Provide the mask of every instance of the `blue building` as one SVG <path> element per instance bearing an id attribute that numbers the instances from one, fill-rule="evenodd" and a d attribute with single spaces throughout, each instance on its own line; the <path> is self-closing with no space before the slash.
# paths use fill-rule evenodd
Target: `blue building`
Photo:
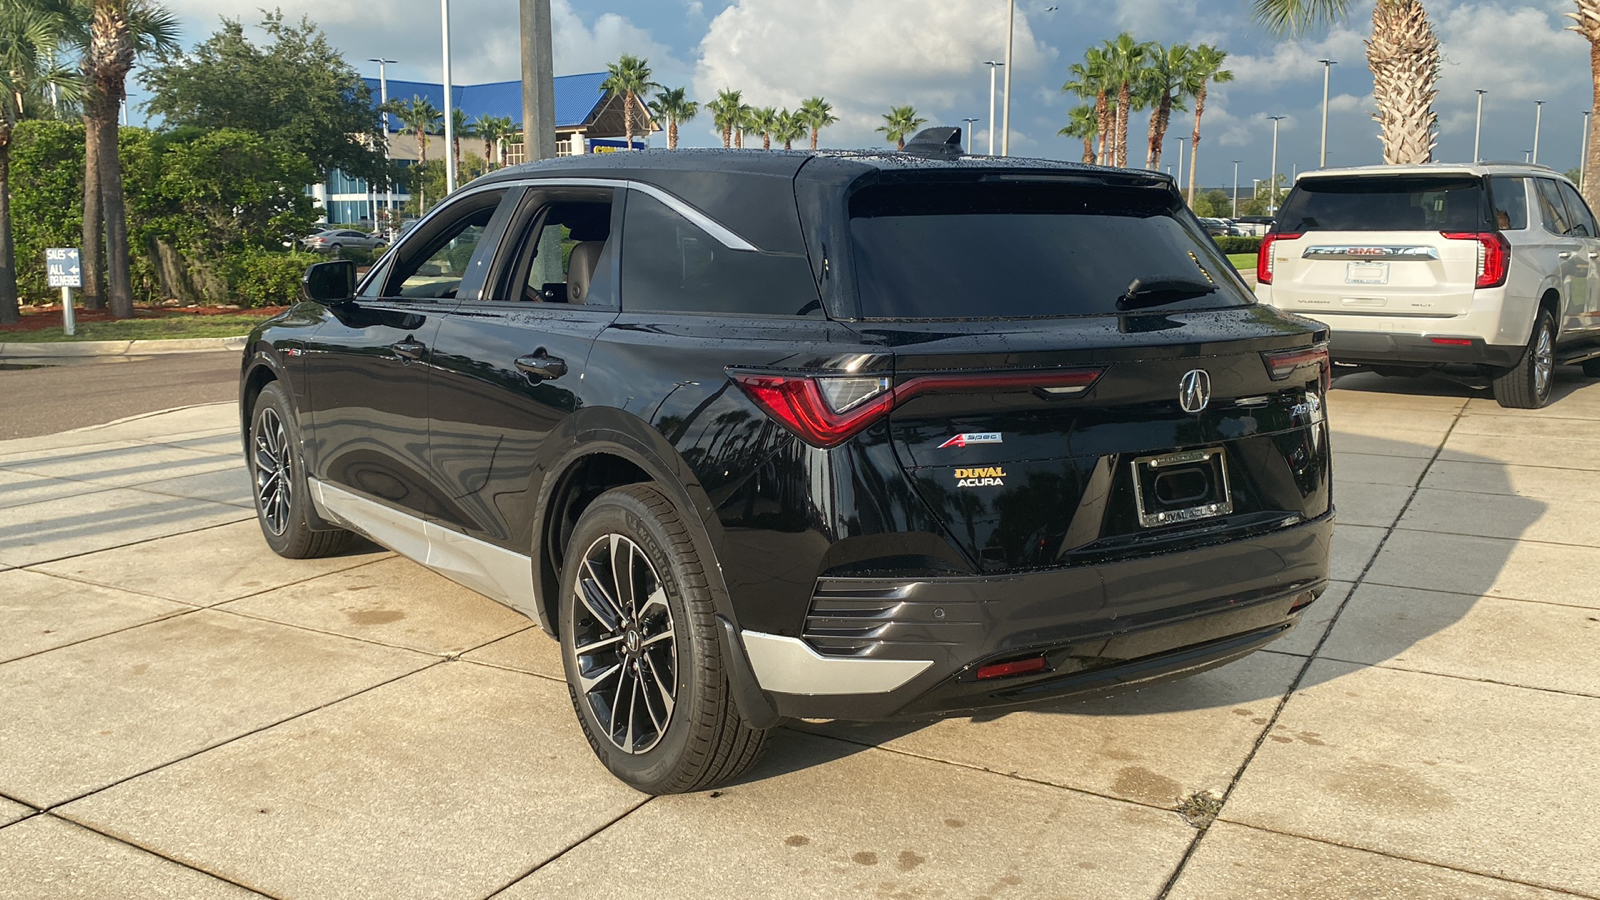
<path id="1" fill-rule="evenodd" d="M 607 73 L 587 73 L 553 78 L 558 156 L 611 151 L 625 147 L 623 103 L 609 91 L 600 90 Z M 400 190 L 388 196 L 371 190 L 367 181 L 334 170 L 324 184 L 311 186 L 308 191 L 323 209 L 329 225 L 370 225 L 389 201 L 400 210 L 411 198 Z M 470 123 L 480 116 L 509 117 L 519 131 L 522 126 L 522 96 L 520 80 L 473 85 L 452 85 L 452 106 L 462 110 Z M 416 134 L 404 129 L 397 116 L 383 116 L 388 134 L 391 158 L 404 165 L 413 164 L 421 157 Z M 386 86 L 390 101 L 426 100 L 443 111 L 443 85 L 390 79 Z M 522 143 L 508 143 L 502 148 L 507 164 L 518 164 L 526 159 Z M 635 147 L 646 146 L 648 134 L 659 129 L 644 110 L 644 127 L 636 123 L 635 133 L 644 132 L 645 140 L 635 137 Z M 429 155 L 436 160 L 448 155 L 441 134 L 433 134 L 429 141 Z M 462 154 L 484 155 L 483 142 L 469 137 L 461 142 Z M 376 102 L 380 96 L 380 85 L 377 79 L 365 78 Z"/>

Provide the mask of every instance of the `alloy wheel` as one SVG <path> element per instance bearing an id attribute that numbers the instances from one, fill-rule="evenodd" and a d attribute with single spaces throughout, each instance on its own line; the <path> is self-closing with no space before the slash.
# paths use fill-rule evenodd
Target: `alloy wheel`
<path id="1" fill-rule="evenodd" d="M 264 524 L 273 535 L 280 536 L 289 528 L 292 484 L 289 444 L 285 427 L 277 411 L 267 406 L 259 415 L 255 429 L 253 463 L 257 505 Z"/>
<path id="2" fill-rule="evenodd" d="M 1548 392 L 1553 374 L 1554 363 L 1553 336 L 1550 329 L 1541 327 L 1540 333 L 1535 349 L 1535 356 L 1533 369 L 1535 394 L 1541 398 Z"/>
<path id="3" fill-rule="evenodd" d="M 629 754 L 645 753 L 658 745 L 673 715 L 677 686 L 677 661 L 672 614 L 661 579 L 645 553 L 629 537 L 614 533 L 601 536 L 582 554 L 574 587 L 576 603 L 572 638 L 579 683 L 576 687 L 613 746 Z"/>

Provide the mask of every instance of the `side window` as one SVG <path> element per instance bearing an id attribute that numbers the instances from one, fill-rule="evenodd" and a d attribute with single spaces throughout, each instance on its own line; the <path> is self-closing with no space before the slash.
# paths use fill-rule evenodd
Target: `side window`
<path id="1" fill-rule="evenodd" d="M 660 201 L 640 191 L 632 191 L 624 213 L 624 239 L 621 265 L 623 310 L 636 311 L 773 315 L 821 315 L 820 301 L 808 260 L 803 257 L 730 249 Z"/>
<path id="2" fill-rule="evenodd" d="M 1538 199 L 1543 226 L 1550 232 L 1557 235 L 1568 235 L 1572 227 L 1559 192 L 1553 180 L 1541 178 L 1536 180 L 1538 188 Z"/>
<path id="3" fill-rule="evenodd" d="M 1565 182 L 1559 182 L 1558 186 L 1569 214 L 1569 218 L 1573 221 L 1575 232 L 1587 237 L 1595 237 L 1600 236 L 1592 213 L 1582 198 L 1572 186 Z"/>
<path id="4" fill-rule="evenodd" d="M 1527 204 L 1526 179 L 1520 177 L 1494 176 L 1489 179 L 1491 193 L 1495 212 L 1496 226 L 1502 231 L 1519 231 L 1528 228 L 1528 208 Z"/>
<path id="5" fill-rule="evenodd" d="M 425 230 L 419 230 L 404 237 L 392 271 L 385 282 L 384 296 L 414 299 L 452 299 L 456 297 L 486 229 L 504 194 L 497 192 L 462 199 L 457 208 L 430 222 Z"/>
<path id="6" fill-rule="evenodd" d="M 490 296 L 501 301 L 615 307 L 614 259 L 617 242 L 612 240 L 612 189 L 597 190 L 545 191 L 532 192 L 511 233 L 520 235 L 513 261 Z"/>

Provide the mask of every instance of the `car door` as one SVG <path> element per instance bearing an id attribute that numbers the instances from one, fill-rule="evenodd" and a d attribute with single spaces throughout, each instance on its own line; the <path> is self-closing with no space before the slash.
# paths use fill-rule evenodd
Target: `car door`
<path id="1" fill-rule="evenodd" d="M 443 488 L 437 521 L 456 536 L 458 555 L 491 563 L 483 576 L 502 584 L 481 586 L 468 571 L 451 575 L 519 607 L 530 598 L 492 569 L 496 559 L 513 571 L 518 563 L 502 554 L 518 554 L 527 573 L 535 499 L 531 491 L 536 467 L 547 440 L 583 402 L 582 385 L 591 345 L 617 315 L 616 234 L 622 191 L 607 187 L 545 187 L 530 185 L 516 207 L 480 297 L 465 300 L 444 318 L 434 342 L 431 431 L 432 463 Z"/>
<path id="2" fill-rule="evenodd" d="M 327 508 L 399 551 L 422 558 L 422 522 L 441 505 L 427 456 L 431 345 L 443 314 L 458 304 L 458 290 L 473 291 L 483 278 L 477 259 L 505 190 L 476 192 L 437 211 L 366 281 L 353 301 L 328 307 L 328 318 L 307 341 L 304 360 L 312 426 L 309 457 L 313 489 Z"/>
<path id="3" fill-rule="evenodd" d="M 1592 331 L 1600 327 L 1600 227 L 1589 207 L 1573 186 L 1566 182 L 1556 182 L 1566 205 L 1573 227 L 1584 247 L 1583 257 L 1589 271 L 1588 292 L 1581 305 L 1575 302 L 1572 306 L 1574 315 L 1563 326 L 1563 333 Z"/>
<path id="4" fill-rule="evenodd" d="M 1574 323 L 1581 321 L 1580 314 L 1587 308 L 1591 286 L 1591 261 L 1586 255 L 1589 249 L 1576 228 L 1555 181 L 1548 178 L 1536 178 L 1537 203 L 1545 233 L 1542 240 L 1553 251 L 1559 274 L 1561 298 L 1561 313 L 1557 324 L 1559 333 L 1569 332 Z"/>

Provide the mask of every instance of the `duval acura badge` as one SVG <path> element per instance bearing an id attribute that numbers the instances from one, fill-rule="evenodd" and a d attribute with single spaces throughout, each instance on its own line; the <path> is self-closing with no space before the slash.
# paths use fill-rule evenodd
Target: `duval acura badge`
<path id="1" fill-rule="evenodd" d="M 958 488 L 989 487 L 1004 487 L 1005 470 L 1001 467 L 978 467 L 976 468 L 958 468 L 954 470 Z"/>

